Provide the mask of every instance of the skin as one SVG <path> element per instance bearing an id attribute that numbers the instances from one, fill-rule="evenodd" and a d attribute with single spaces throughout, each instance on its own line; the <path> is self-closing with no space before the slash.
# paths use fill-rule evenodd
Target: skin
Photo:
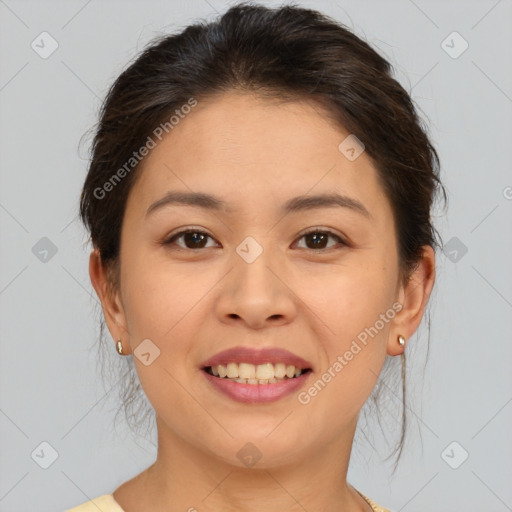
<path id="1" fill-rule="evenodd" d="M 103 306 L 107 325 L 114 340 L 121 339 L 128 355 L 147 337 L 160 349 L 160 356 L 147 366 L 134 357 L 141 384 L 157 415 L 158 449 L 156 463 L 114 491 L 114 498 L 128 512 L 147 510 L 167 512 L 192 510 L 211 511 L 370 511 L 370 507 L 345 480 L 359 411 L 374 387 L 387 355 L 398 356 L 404 351 L 397 342 L 398 333 L 409 339 L 419 326 L 435 280 L 435 252 L 430 246 L 424 247 L 423 259 L 405 287 L 400 281 L 396 237 L 391 206 L 379 184 L 371 158 L 365 152 L 351 162 L 337 149 L 348 133 L 328 119 L 317 105 L 303 101 L 281 104 L 234 91 L 199 103 L 144 159 L 142 173 L 129 195 L 122 227 L 120 288 L 109 294 L 107 272 L 96 249 L 90 256 L 90 278 Z M 396 300 L 403 307 L 307 406 L 298 402 L 296 392 L 270 404 L 241 404 L 213 390 L 200 371 L 200 363 L 221 350 L 239 345 L 285 348 L 311 362 L 314 370 L 303 389 L 307 389 L 348 349 L 357 335 L 390 309 Z M 336 191 L 361 201 L 372 215 L 370 219 L 348 208 L 331 207 L 282 215 L 279 207 L 291 197 Z M 166 206 L 146 217 L 147 207 L 171 190 L 214 194 L 228 203 L 232 211 L 210 211 L 187 205 Z M 236 253 L 237 246 L 250 235 L 263 247 L 263 253 L 250 265 Z M 343 246 L 337 238 L 328 238 L 319 249 L 302 232 L 317 227 L 330 229 L 350 244 Z M 193 239 L 181 238 L 166 246 L 162 242 L 186 228 L 198 228 L 211 236 L 197 249 Z M 263 454 L 256 466 L 246 467 L 236 454 L 249 441 Z"/>

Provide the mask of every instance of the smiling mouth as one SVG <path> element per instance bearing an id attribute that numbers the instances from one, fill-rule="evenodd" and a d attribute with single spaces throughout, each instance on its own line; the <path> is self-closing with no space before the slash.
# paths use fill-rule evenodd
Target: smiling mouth
<path id="1" fill-rule="evenodd" d="M 312 371 L 310 368 L 299 368 L 292 365 L 286 365 L 283 363 L 266 363 L 258 365 L 247 363 L 236 363 L 232 362 L 225 365 L 206 366 L 202 369 L 208 374 L 218 378 L 228 380 L 242 384 L 262 385 L 279 383 L 288 380 L 297 378 Z"/>

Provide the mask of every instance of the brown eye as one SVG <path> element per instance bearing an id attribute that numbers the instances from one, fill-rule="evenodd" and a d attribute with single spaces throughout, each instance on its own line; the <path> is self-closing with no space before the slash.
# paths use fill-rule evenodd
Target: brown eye
<path id="1" fill-rule="evenodd" d="M 336 245 L 327 246 L 329 238 L 337 240 L 339 244 L 343 245 L 347 245 L 339 236 L 332 232 L 327 230 L 322 230 L 316 229 L 302 235 L 301 239 L 306 240 L 306 248 L 315 250 L 320 251 L 324 250 L 329 249 Z"/>
<path id="2" fill-rule="evenodd" d="M 337 245 L 348 246 L 341 237 L 328 230 L 316 229 L 304 234 L 299 238 L 305 240 L 305 248 L 318 252 L 330 249 Z M 179 232 L 163 242 L 163 245 L 176 245 L 181 248 L 194 250 L 212 247 L 207 245 L 209 239 L 214 240 L 209 234 L 203 231 L 192 229 Z M 337 241 L 329 246 L 329 239 Z M 178 243 L 176 242 L 182 239 L 182 242 Z"/>
<path id="3" fill-rule="evenodd" d="M 187 249 L 202 249 L 206 247 L 206 243 L 208 238 L 212 239 L 207 233 L 197 230 L 188 230 L 177 233 L 171 237 L 171 238 L 164 242 L 164 245 L 169 245 L 174 244 L 176 240 L 183 239 L 183 244 L 177 244 L 179 247 Z"/>

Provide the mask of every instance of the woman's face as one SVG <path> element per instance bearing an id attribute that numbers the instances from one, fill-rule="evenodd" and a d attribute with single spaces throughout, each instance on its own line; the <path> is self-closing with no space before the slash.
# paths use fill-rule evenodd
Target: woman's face
<path id="1" fill-rule="evenodd" d="M 143 161 L 142 174 L 129 195 L 122 230 L 119 305 L 108 322 L 113 337 L 121 337 L 126 351 L 132 352 L 143 389 L 157 413 L 160 435 L 178 438 L 228 463 L 243 466 L 240 449 L 261 453 L 260 468 L 310 457 L 341 437 L 353 434 L 358 412 L 375 385 L 387 354 L 398 355 L 397 335 L 411 336 L 421 319 L 423 305 L 415 316 L 401 309 L 407 300 L 407 290 L 400 287 L 396 235 L 391 207 L 379 183 L 370 157 L 356 145 L 338 147 L 349 134 L 329 122 L 319 107 L 300 102 L 279 105 L 250 95 L 230 93 L 199 104 L 171 130 Z M 308 362 L 310 369 L 296 390 L 273 401 L 240 401 L 218 390 L 203 368 L 205 362 L 220 351 L 237 347 L 284 349 Z M 224 206 L 211 207 L 167 201 L 151 207 L 171 192 L 212 195 Z M 350 199 L 358 208 L 342 201 L 299 201 L 336 194 Z M 178 236 L 186 229 L 201 233 Z M 244 446 L 250 441 L 256 448 Z"/>

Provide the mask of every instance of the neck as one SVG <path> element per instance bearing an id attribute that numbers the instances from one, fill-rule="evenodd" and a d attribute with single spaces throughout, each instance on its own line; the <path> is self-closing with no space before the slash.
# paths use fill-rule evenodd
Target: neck
<path id="1" fill-rule="evenodd" d="M 263 458 L 251 467 L 238 466 L 221 459 L 218 455 L 207 453 L 179 437 L 157 417 L 158 439 L 158 454 L 156 462 L 135 479 L 122 486 L 114 493 L 114 497 L 126 512 L 143 508 L 150 509 L 155 512 L 216 511 L 258 512 L 262 510 L 269 512 L 320 510 L 324 512 L 366 512 L 372 509 L 346 481 L 349 460 L 356 422 L 320 451 L 314 447 L 310 453 L 301 452 L 302 460 L 291 457 L 283 464 L 266 467 Z M 131 489 L 123 487 L 131 483 Z"/>

